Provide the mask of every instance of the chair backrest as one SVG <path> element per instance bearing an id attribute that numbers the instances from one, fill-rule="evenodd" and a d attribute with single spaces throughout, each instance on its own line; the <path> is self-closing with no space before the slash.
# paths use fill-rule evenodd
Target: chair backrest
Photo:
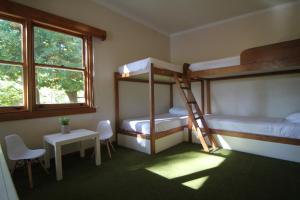
<path id="1" fill-rule="evenodd" d="M 113 132 L 111 127 L 110 122 L 109 120 L 104 120 L 99 122 L 97 127 L 97 131 L 100 135 L 100 140 L 105 140 L 111 138 L 113 136 Z"/>
<path id="2" fill-rule="evenodd" d="M 5 137 L 6 146 L 7 150 L 8 158 L 12 160 L 17 160 L 19 155 L 20 155 L 24 152 L 28 151 L 29 150 L 25 144 L 24 143 L 22 139 L 18 135 L 14 134 L 13 134 Z"/>

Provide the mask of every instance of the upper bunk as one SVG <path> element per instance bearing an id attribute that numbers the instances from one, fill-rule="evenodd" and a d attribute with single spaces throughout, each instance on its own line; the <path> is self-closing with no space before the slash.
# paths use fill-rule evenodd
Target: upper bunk
<path id="1" fill-rule="evenodd" d="M 119 80 L 127 81 L 140 82 L 148 82 L 149 78 L 149 74 L 150 76 L 152 72 L 153 73 L 154 81 L 155 83 L 168 84 L 174 83 L 174 74 L 177 74 L 180 78 L 182 75 L 182 67 L 154 58 L 149 57 L 141 60 L 136 61 L 123 65 L 118 68 L 118 72 L 115 73 L 115 77 Z"/>
<path id="2" fill-rule="evenodd" d="M 218 79 L 235 78 L 251 76 L 255 76 L 271 74 L 280 74 L 287 73 L 300 72 L 300 39 L 289 41 L 253 48 L 248 49 L 242 52 L 240 56 L 233 57 L 215 60 L 196 63 L 190 64 L 186 73 L 190 76 L 191 80 L 204 79 Z"/>

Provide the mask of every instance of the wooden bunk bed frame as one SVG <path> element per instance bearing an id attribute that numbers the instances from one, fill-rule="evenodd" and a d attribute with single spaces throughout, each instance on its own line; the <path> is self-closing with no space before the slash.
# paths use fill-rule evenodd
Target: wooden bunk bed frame
<path id="1" fill-rule="evenodd" d="M 136 78 L 134 74 L 130 74 L 122 75 L 118 72 L 114 72 L 114 82 L 115 104 L 115 123 L 116 137 L 116 141 L 118 141 L 118 134 L 121 134 L 133 137 L 139 137 L 145 139 L 150 140 L 150 150 L 152 155 L 156 153 L 155 145 L 155 141 L 159 139 L 184 130 L 187 126 L 181 126 L 164 131 L 159 132 L 155 132 L 155 111 L 154 84 L 158 84 L 169 85 L 170 89 L 170 107 L 173 107 L 173 84 L 175 84 L 175 81 L 157 81 L 154 79 L 154 75 L 158 75 L 165 76 L 174 78 L 175 73 L 178 77 L 182 77 L 182 73 L 177 72 L 170 70 L 162 68 L 151 63 L 150 69 L 148 73 L 148 81 L 140 78 Z M 145 83 L 149 85 L 149 108 L 150 130 L 150 136 L 139 132 L 129 131 L 120 128 L 120 106 L 119 99 L 120 101 L 119 92 L 119 81 L 125 81 L 141 83 Z"/>
<path id="2" fill-rule="evenodd" d="M 266 76 L 300 73 L 300 39 L 293 40 L 269 45 L 245 50 L 241 54 L 241 64 L 236 66 L 232 66 L 213 69 L 194 71 L 189 71 L 189 64 L 184 64 L 184 75 L 192 82 L 201 81 L 201 91 L 202 109 L 205 110 L 205 99 L 206 101 L 206 114 L 212 114 L 211 103 L 211 82 L 214 81 L 230 79 L 237 79 L 253 77 Z M 210 129 L 212 134 L 243 138 L 257 140 L 300 146 L 300 139 L 296 139 L 263 135 L 242 132 L 228 131 L 224 130 Z"/>

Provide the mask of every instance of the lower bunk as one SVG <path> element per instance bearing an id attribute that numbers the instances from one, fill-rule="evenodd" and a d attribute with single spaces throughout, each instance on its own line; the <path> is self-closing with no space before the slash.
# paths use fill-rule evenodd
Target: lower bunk
<path id="1" fill-rule="evenodd" d="M 181 114 L 179 113 L 164 113 L 166 114 L 155 115 L 155 126 L 154 145 L 155 153 L 158 153 L 162 151 L 178 144 L 184 141 L 184 132 L 187 125 L 187 119 L 188 117 L 186 113 Z M 117 137 L 118 145 L 122 146 L 142 152 L 149 154 L 151 154 L 151 144 L 150 125 L 150 121 L 148 117 L 144 117 L 140 118 L 123 120 L 122 124 L 118 131 L 117 130 L 118 135 Z"/>
<path id="2" fill-rule="evenodd" d="M 221 148 L 249 153 L 269 157 L 291 161 L 300 162 L 300 122 L 296 120 L 291 120 L 292 117 L 288 116 L 287 118 L 255 117 L 249 117 L 226 115 L 206 115 L 205 118 L 211 131 Z M 193 142 L 198 143 L 197 135 L 193 132 L 192 139 Z"/>

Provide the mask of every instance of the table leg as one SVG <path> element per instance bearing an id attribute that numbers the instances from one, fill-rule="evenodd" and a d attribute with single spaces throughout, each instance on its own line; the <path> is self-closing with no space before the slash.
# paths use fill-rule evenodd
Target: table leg
<path id="1" fill-rule="evenodd" d="M 47 169 L 50 168 L 50 149 L 48 143 L 45 141 L 43 142 L 44 144 L 45 153 L 44 158 L 45 166 Z"/>
<path id="2" fill-rule="evenodd" d="M 98 134 L 95 138 L 95 156 L 96 166 L 99 166 L 101 163 L 101 158 L 100 145 L 99 136 Z"/>
<path id="3" fill-rule="evenodd" d="M 84 143 L 82 140 L 80 143 L 80 156 L 82 159 L 85 155 Z"/>
<path id="4" fill-rule="evenodd" d="M 62 170 L 62 160 L 61 155 L 62 157 L 61 152 L 61 145 L 55 145 L 55 159 L 56 173 L 56 177 L 57 181 L 61 180 L 63 179 Z"/>

